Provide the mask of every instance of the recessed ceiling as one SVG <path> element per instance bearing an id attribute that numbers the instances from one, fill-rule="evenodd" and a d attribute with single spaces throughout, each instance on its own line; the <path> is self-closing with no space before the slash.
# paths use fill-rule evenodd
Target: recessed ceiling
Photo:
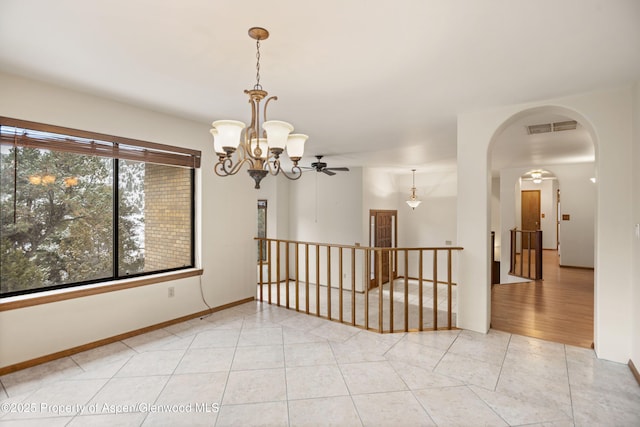
<path id="1" fill-rule="evenodd" d="M 248 121 L 250 116 L 244 91 L 255 84 L 255 45 L 246 32 L 253 25 L 267 28 L 272 36 L 261 43 L 261 84 L 279 100 L 270 106 L 270 118 L 291 121 L 298 131 L 310 135 L 303 164 L 310 164 L 318 153 L 334 166 L 369 165 L 403 169 L 424 165 L 456 161 L 456 117 L 460 113 L 631 84 L 640 76 L 640 1 L 577 0 L 483 1 L 370 0 L 305 2 L 290 0 L 257 1 L 205 0 L 178 1 L 132 0 L 89 1 L 83 0 L 1 0 L 0 13 L 0 70 L 176 115 L 207 124 L 216 119 L 228 118 Z M 583 157 L 584 146 L 566 150 L 565 155 Z"/>

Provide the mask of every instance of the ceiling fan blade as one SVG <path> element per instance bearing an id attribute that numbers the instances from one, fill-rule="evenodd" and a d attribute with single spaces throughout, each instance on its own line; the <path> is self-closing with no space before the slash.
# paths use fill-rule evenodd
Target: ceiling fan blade
<path id="1" fill-rule="evenodd" d="M 331 172 L 331 171 L 326 169 L 322 169 L 321 172 L 322 172 L 330 176 L 331 176 L 335 175 L 335 172 Z"/>
<path id="2" fill-rule="evenodd" d="M 301 166 L 300 168 L 304 170 L 313 170 L 316 168 L 312 167 L 307 167 Z"/>
<path id="3" fill-rule="evenodd" d="M 349 168 L 345 167 L 336 167 L 334 168 L 326 168 L 326 169 L 334 171 L 349 171 Z"/>

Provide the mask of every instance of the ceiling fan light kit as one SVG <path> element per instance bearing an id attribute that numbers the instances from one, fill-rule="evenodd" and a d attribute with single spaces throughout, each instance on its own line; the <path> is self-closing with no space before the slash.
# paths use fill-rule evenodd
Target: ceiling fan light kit
<path id="1" fill-rule="evenodd" d="M 276 175 L 281 173 L 288 179 L 295 180 L 301 178 L 302 172 L 298 164 L 304 153 L 304 144 L 309 136 L 301 134 L 291 134 L 294 128 L 288 122 L 273 120 L 267 120 L 267 108 L 270 101 L 278 99 L 275 95 L 267 98 L 268 93 L 264 91 L 260 83 L 260 41 L 269 38 L 269 33 L 265 28 L 253 27 L 248 30 L 249 36 L 256 41 L 256 83 L 252 90 L 245 90 L 251 105 L 251 121 L 248 127 L 243 122 L 235 120 L 218 120 L 213 122 L 210 132 L 214 141 L 214 148 L 219 159 L 214 168 L 216 174 L 223 177 L 237 174 L 244 163 L 248 165 L 248 172 L 255 182 L 255 188 L 259 190 L 261 181 L 267 174 Z M 293 163 L 290 173 L 283 171 L 280 162 L 280 156 L 285 150 Z M 266 98 L 261 115 L 260 104 Z"/>

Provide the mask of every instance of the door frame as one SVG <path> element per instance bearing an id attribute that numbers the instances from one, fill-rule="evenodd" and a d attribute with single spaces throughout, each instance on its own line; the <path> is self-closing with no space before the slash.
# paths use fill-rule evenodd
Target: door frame
<path id="1" fill-rule="evenodd" d="M 375 234 L 376 221 L 375 223 L 376 214 L 383 213 L 392 214 L 393 219 L 392 222 L 393 223 L 391 232 L 392 240 L 391 248 L 397 248 L 398 224 L 398 219 L 397 210 L 371 209 L 369 211 L 369 247 L 375 247 Z M 370 265 L 373 266 L 372 277 L 369 278 L 369 289 L 376 287 L 378 282 L 377 271 L 378 273 L 377 258 L 373 251 L 371 254 L 372 259 Z M 392 259 L 389 266 L 389 279 L 394 280 L 398 274 L 398 263 L 397 254 L 394 250 L 391 255 Z"/>

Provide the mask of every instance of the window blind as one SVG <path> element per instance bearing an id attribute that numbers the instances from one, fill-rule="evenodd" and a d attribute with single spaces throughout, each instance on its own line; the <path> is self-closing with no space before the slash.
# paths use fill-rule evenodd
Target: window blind
<path id="1" fill-rule="evenodd" d="M 0 144 L 31 148 L 36 148 L 67 152 L 86 155 L 90 155 L 193 168 L 199 168 L 201 160 L 201 151 L 104 134 L 26 121 L 4 117 L 0 117 Z"/>

